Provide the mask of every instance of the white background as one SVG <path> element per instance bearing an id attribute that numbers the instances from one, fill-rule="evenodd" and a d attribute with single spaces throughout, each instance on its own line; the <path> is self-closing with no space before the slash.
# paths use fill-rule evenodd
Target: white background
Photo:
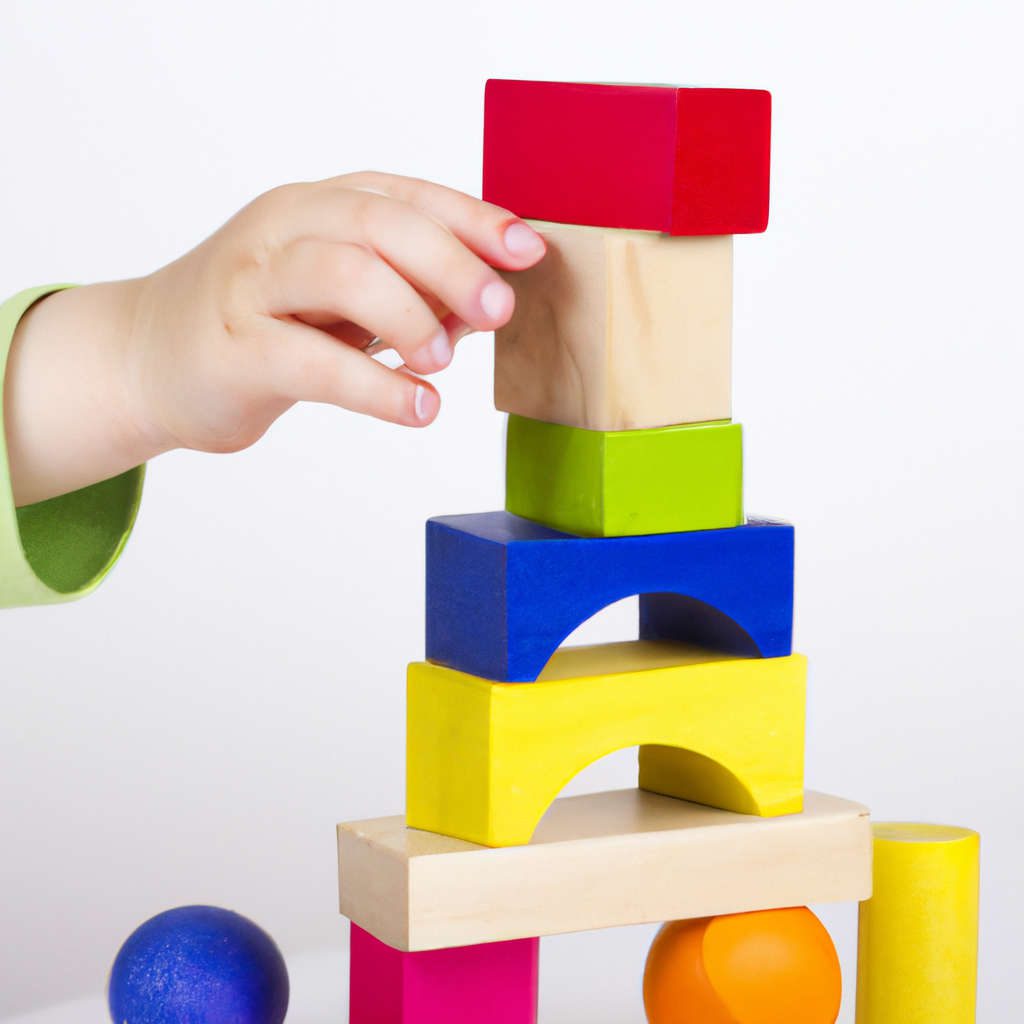
<path id="1" fill-rule="evenodd" d="M 775 100 L 772 222 L 768 234 L 741 238 L 736 247 L 735 417 L 746 425 L 747 509 L 789 517 L 798 528 L 797 646 L 812 658 L 807 783 L 869 803 L 877 817 L 949 821 L 984 833 L 981 1020 L 1008 1021 L 1024 1008 L 1020 993 L 1022 699 L 1021 346 L 1022 20 L 1011 4 L 587 2 L 451 0 L 433 3 L 4 1 L 0 18 L 0 95 L 3 103 L 0 292 L 51 280 L 87 281 L 143 273 L 182 253 L 258 192 L 278 183 L 369 167 L 421 175 L 474 192 L 479 184 L 483 85 L 487 76 L 698 83 L 770 88 Z M 491 339 L 466 341 L 440 382 L 446 402 L 440 422 L 419 434 L 316 406 L 293 411 L 256 448 L 235 457 L 171 454 L 152 465 L 139 525 L 121 566 L 94 597 L 72 606 L 5 612 L 0 619 L 0 1014 L 100 989 L 119 941 L 145 916 L 186 901 L 239 908 L 265 925 L 288 953 L 343 942 L 336 905 L 333 823 L 402 810 L 404 663 L 422 655 L 424 518 L 501 506 L 502 418 L 490 406 Z M 597 1022 L 642 1020 L 637 986 L 649 929 L 552 940 L 544 991 L 576 986 Z M 632 753 L 589 768 L 575 789 L 631 784 Z M 627 637 L 631 609 L 618 606 L 587 628 L 590 637 Z M 853 911 L 827 911 L 852 981 Z"/>

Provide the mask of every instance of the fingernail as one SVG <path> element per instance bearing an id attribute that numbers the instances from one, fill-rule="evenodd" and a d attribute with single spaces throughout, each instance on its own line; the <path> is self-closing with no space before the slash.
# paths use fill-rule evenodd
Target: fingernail
<path id="1" fill-rule="evenodd" d="M 500 320 L 507 318 L 511 314 L 514 304 L 514 294 L 512 288 L 506 283 L 502 281 L 494 281 L 485 286 L 480 295 L 480 304 L 483 311 L 489 319 Z"/>
<path id="2" fill-rule="evenodd" d="M 426 347 L 431 360 L 440 368 L 445 368 L 452 360 L 452 348 L 447 332 L 442 328 L 430 341 Z"/>
<path id="3" fill-rule="evenodd" d="M 434 391 L 421 384 L 416 386 L 414 398 L 414 411 L 416 419 L 421 422 L 431 420 L 436 414 L 439 407 L 439 398 Z"/>
<path id="4" fill-rule="evenodd" d="M 532 257 L 541 255 L 544 251 L 545 246 L 541 236 L 526 224 L 518 220 L 509 225 L 504 234 L 504 245 L 508 252 L 515 257 Z"/>

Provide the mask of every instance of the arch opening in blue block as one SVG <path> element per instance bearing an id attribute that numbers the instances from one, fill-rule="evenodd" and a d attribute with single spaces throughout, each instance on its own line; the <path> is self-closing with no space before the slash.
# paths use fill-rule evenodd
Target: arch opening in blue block
<path id="1" fill-rule="evenodd" d="M 760 657 L 762 652 L 749 632 L 738 622 L 715 607 L 690 595 L 670 592 L 639 595 L 639 638 L 647 640 L 671 640 L 691 644 L 712 650 L 728 652 L 739 657 Z"/>

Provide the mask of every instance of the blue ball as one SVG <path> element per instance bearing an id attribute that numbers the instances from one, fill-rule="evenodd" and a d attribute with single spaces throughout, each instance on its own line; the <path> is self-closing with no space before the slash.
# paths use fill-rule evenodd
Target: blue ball
<path id="1" fill-rule="evenodd" d="M 107 999 L 114 1024 L 283 1024 L 289 999 L 289 981 L 283 957 L 270 936 L 250 920 L 230 911 L 208 906 L 189 906 L 166 911 L 144 923 L 132 933 L 121 948 L 111 970 Z"/>

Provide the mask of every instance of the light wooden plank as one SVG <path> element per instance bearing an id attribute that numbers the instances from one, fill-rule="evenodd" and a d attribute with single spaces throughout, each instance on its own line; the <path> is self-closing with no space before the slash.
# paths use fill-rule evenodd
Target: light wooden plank
<path id="1" fill-rule="evenodd" d="M 771 818 L 743 815 L 631 789 L 560 799 L 553 804 L 529 845 L 495 849 L 405 827 L 401 816 L 338 825 L 340 911 L 381 940 L 402 950 L 423 950 L 551 934 L 805 904 L 864 900 L 870 896 L 872 851 L 869 814 L 864 806 L 836 797 L 807 791 L 803 813 Z"/>

